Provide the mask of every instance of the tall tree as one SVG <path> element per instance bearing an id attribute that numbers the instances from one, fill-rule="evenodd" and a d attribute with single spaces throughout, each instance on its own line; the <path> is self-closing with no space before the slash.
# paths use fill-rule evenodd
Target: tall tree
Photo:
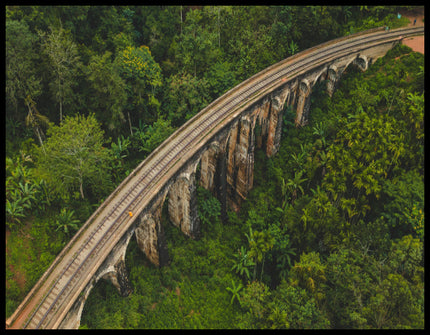
<path id="1" fill-rule="evenodd" d="M 167 87 L 168 89 L 165 94 L 165 99 L 164 110 L 166 110 L 169 118 L 174 126 L 180 126 L 184 121 L 189 119 L 196 114 L 202 109 L 207 106 L 211 99 L 209 95 L 209 82 L 205 79 L 200 79 L 188 73 L 183 72 L 172 76 L 167 80 Z"/>
<path id="2" fill-rule="evenodd" d="M 61 124 L 63 117 L 63 105 L 66 103 L 71 101 L 73 92 L 72 89 L 76 82 L 75 80 L 80 64 L 77 48 L 69 33 L 61 27 L 59 28 L 54 28 L 50 27 L 50 31 L 47 35 L 45 32 L 39 32 L 42 39 L 42 46 L 44 54 L 48 57 L 50 67 L 52 70 L 55 78 L 50 85 L 51 90 L 54 95 L 56 101 L 59 105 L 59 119 Z"/>
<path id="3" fill-rule="evenodd" d="M 121 76 L 126 81 L 126 90 L 128 99 L 126 108 L 129 121 L 131 135 L 132 133 L 132 124 L 130 112 L 137 113 L 136 118 L 141 118 L 148 122 L 155 121 L 160 104 L 156 97 L 157 89 L 162 86 L 162 76 L 161 69 L 158 63 L 154 60 L 148 47 L 144 45 L 138 48 L 129 46 L 118 53 L 115 62 Z"/>
<path id="4" fill-rule="evenodd" d="M 97 55 L 92 56 L 88 65 L 87 70 L 88 78 L 94 91 L 90 98 L 92 109 L 100 116 L 101 120 L 108 129 L 118 135 L 121 127 L 121 126 L 125 121 L 124 110 L 127 98 L 126 91 L 126 86 L 124 81 L 120 76 L 117 69 L 111 60 L 111 53 L 108 51 L 101 56 Z"/>
<path id="5" fill-rule="evenodd" d="M 77 195 L 84 199 L 87 192 L 91 190 L 93 194 L 102 195 L 111 189 L 110 170 L 111 155 L 109 150 L 103 147 L 103 131 L 92 113 L 88 118 L 80 115 L 73 117 L 66 117 L 60 126 L 51 126 L 47 131 L 48 138 L 45 142 L 45 152 L 38 152 L 38 167 L 39 171 L 61 196 L 68 197 L 74 192 L 78 191 Z"/>
<path id="6" fill-rule="evenodd" d="M 255 262 L 253 277 L 254 281 L 256 278 L 257 263 L 262 263 L 260 279 L 261 280 L 264 269 L 265 254 L 273 247 L 275 240 L 271 235 L 269 231 L 264 231 L 260 232 L 255 230 L 254 232 L 250 231 L 250 234 L 247 236 L 249 243 L 250 250 L 248 254 Z"/>
<path id="7" fill-rule="evenodd" d="M 199 76 L 204 73 L 209 63 L 210 65 L 219 55 L 219 50 L 217 47 L 217 37 L 215 32 L 210 32 L 203 24 L 203 16 L 200 10 L 190 10 L 187 14 L 185 23 L 182 34 L 177 37 L 178 48 L 177 57 L 180 62 L 187 72 L 194 74 L 194 76 Z"/>
<path id="8" fill-rule="evenodd" d="M 11 106 L 15 110 L 13 114 L 7 116 L 13 116 L 17 120 L 22 119 L 22 115 L 18 114 L 19 105 L 24 103 L 26 98 L 36 99 L 41 94 L 41 84 L 40 80 L 36 75 L 35 59 L 37 53 L 34 52 L 37 36 L 31 33 L 26 23 L 14 20 L 6 20 L 6 97 L 7 107 Z M 5 111 L 11 112 L 8 107 Z"/>

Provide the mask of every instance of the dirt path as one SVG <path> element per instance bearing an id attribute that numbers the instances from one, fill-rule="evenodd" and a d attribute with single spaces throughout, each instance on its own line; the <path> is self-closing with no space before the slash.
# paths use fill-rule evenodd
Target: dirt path
<path id="1" fill-rule="evenodd" d="M 422 7 L 414 11 L 400 12 L 401 15 L 409 19 L 409 21 L 410 21 L 408 26 L 414 26 L 414 20 L 416 19 L 415 27 L 416 26 L 424 26 L 424 7 Z M 420 53 L 424 54 L 424 36 L 415 36 L 417 37 L 405 38 L 402 42 L 403 44 L 409 46 L 413 50 Z"/>

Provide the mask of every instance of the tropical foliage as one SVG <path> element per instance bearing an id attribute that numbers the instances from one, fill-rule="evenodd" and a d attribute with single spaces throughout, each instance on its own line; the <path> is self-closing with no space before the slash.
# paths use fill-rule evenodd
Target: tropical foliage
<path id="1" fill-rule="evenodd" d="M 401 44 L 373 63 L 364 74 L 352 66 L 348 67 L 331 99 L 325 92 L 325 82 L 314 86 L 308 127 L 294 128 L 295 106 L 284 106 L 281 146 L 277 155 L 269 159 L 261 149 L 255 152 L 254 187 L 238 213 L 222 213 L 221 203 L 208 191 L 198 187 L 197 193 L 201 232 L 199 240 L 188 239 L 162 215 L 170 264 L 158 270 L 145 259 L 135 240 L 131 240 L 125 260 L 134 293 L 124 299 L 108 281 L 99 281 L 85 303 L 80 328 L 258 328 L 277 329 L 424 328 L 424 57 Z M 317 44 L 358 31 L 383 26 L 398 27 L 407 23 L 405 18 L 398 19 L 396 13 L 416 9 L 411 6 L 398 7 L 386 6 L 6 6 L 5 118 L 6 142 L 5 201 L 6 229 L 6 317 L 10 316 L 67 242 L 112 190 L 149 154 L 188 119 L 232 87 L 274 63 Z"/>

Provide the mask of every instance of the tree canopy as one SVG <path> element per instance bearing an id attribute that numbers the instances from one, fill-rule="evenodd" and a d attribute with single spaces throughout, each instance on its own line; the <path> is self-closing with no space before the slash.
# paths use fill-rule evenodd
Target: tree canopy
<path id="1" fill-rule="evenodd" d="M 201 226 L 201 238 L 192 241 L 170 223 L 164 207 L 161 217 L 171 264 L 157 270 L 142 255 L 134 238 L 130 241 L 125 260 L 134 294 L 124 299 L 111 284 L 100 280 L 88 297 L 81 317 L 81 328 L 229 328 L 290 329 L 365 329 L 424 328 L 424 56 L 399 44 L 362 73 L 352 65 L 346 69 L 331 99 L 326 93 L 324 81 L 313 86 L 308 126 L 294 128 L 295 106 L 286 106 L 283 112 L 281 145 L 278 154 L 268 160 L 263 150 L 255 149 L 254 186 L 238 212 L 222 212 L 221 203 L 212 193 L 199 187 L 196 193 Z M 6 6 L 5 42 L 6 218 L 6 316 L 10 316 L 75 232 L 112 191 L 147 156 L 188 119 L 237 84 L 278 61 L 330 39 L 381 26 L 398 27 L 408 24 L 408 18 L 396 14 L 423 9 L 411 6 L 60 6 Z"/>
<path id="2" fill-rule="evenodd" d="M 66 117 L 60 126 L 51 126 L 48 130 L 48 138 L 44 146 L 44 150 L 39 151 L 37 157 L 40 175 L 62 196 L 67 196 L 77 192 L 83 200 L 87 191 L 97 195 L 106 188 L 110 190 L 112 186 L 109 176 L 111 155 L 108 149 L 103 146 L 104 140 L 102 131 L 93 114 L 87 117 L 79 115 L 72 117 Z"/>

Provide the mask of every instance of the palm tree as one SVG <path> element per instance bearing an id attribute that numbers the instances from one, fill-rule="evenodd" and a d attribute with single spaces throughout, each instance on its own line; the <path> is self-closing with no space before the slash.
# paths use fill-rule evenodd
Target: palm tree
<path id="1" fill-rule="evenodd" d="M 111 148 L 116 159 L 120 160 L 124 158 L 129 154 L 128 149 L 131 143 L 129 138 L 128 137 L 124 138 L 123 134 L 121 136 L 117 138 L 117 143 L 113 142 L 111 144 Z"/>
<path id="2" fill-rule="evenodd" d="M 291 266 L 291 257 L 289 256 L 294 256 L 296 255 L 295 250 L 292 246 L 288 235 L 286 235 L 279 241 L 279 245 L 276 252 L 277 267 L 279 270 L 279 277 L 281 280 L 285 278 Z"/>
<path id="3" fill-rule="evenodd" d="M 272 326 L 269 328 L 274 329 L 289 329 L 290 325 L 288 321 L 288 314 L 285 310 L 281 310 L 278 306 L 275 306 L 268 317 L 268 320 L 272 322 Z"/>
<path id="4" fill-rule="evenodd" d="M 290 272 L 290 277 L 291 285 L 296 287 L 298 286 L 303 288 L 309 291 L 315 298 L 318 304 L 324 296 L 324 293 L 322 287 L 326 281 L 325 272 L 325 265 L 321 264 L 318 253 L 312 252 L 308 254 L 302 254 L 300 261 L 294 265 Z"/>
<path id="5" fill-rule="evenodd" d="M 303 195 L 304 191 L 301 185 L 301 184 L 307 180 L 307 178 L 301 178 L 303 173 L 303 171 L 298 171 L 300 172 L 295 172 L 295 175 L 293 179 L 288 179 L 286 186 L 289 190 L 292 196 L 291 197 L 291 203 L 293 204 L 295 200 L 297 197 L 297 190 L 300 190 Z"/>
<path id="6" fill-rule="evenodd" d="M 326 132 L 326 127 L 320 121 L 320 123 L 313 127 L 313 135 L 318 135 L 316 136 L 320 137 L 322 143 L 325 148 L 326 142 L 326 138 L 325 140 Z"/>
<path id="7" fill-rule="evenodd" d="M 243 286 L 240 282 L 237 287 L 233 279 L 232 281 L 232 287 L 226 287 L 226 290 L 231 292 L 232 294 L 232 298 L 230 304 L 234 304 L 233 303 L 236 298 L 239 302 L 240 298 L 239 292 L 242 290 Z"/>
<path id="8" fill-rule="evenodd" d="M 306 153 L 304 152 L 302 152 L 298 154 L 295 153 L 291 154 L 291 158 L 292 157 L 294 162 L 300 170 L 303 166 L 305 161 L 305 157 Z"/>
<path id="9" fill-rule="evenodd" d="M 255 265 L 251 258 L 249 256 L 246 250 L 242 245 L 240 251 L 236 254 L 233 256 L 235 257 L 234 264 L 231 270 L 234 270 L 242 276 L 243 276 L 244 272 L 249 280 L 250 276 L 248 268 L 248 267 L 253 266 Z"/>
<path id="10" fill-rule="evenodd" d="M 352 6 L 342 6 L 342 15 L 345 23 L 349 21 L 348 20 L 352 15 L 352 14 L 351 10 Z"/>
<path id="11" fill-rule="evenodd" d="M 272 237 L 270 233 L 265 231 L 261 232 L 257 231 L 253 231 L 249 239 L 249 245 L 250 247 L 249 256 L 253 258 L 255 262 L 253 277 L 254 281 L 256 277 L 257 264 L 261 262 L 262 264 L 262 268 L 261 272 L 260 279 L 261 280 L 264 269 L 264 263 L 265 255 L 268 250 L 272 249 L 275 241 L 274 237 Z"/>

